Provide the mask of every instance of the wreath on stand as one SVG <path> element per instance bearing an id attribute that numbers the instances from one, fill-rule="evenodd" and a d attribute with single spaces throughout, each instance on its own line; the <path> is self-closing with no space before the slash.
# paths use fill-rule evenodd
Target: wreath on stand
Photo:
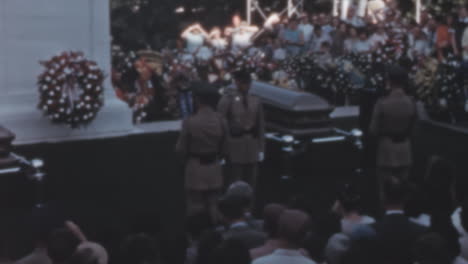
<path id="1" fill-rule="evenodd" d="M 94 120 L 104 103 L 103 92 L 103 82 L 105 77 L 103 71 L 98 67 L 96 62 L 86 59 L 82 52 L 77 52 L 69 51 L 53 57 L 47 61 L 41 61 L 40 64 L 45 68 L 43 73 L 39 75 L 37 82 L 40 96 L 38 107 L 52 122 L 60 124 L 67 124 L 73 128 L 87 125 Z"/>
<path id="2" fill-rule="evenodd" d="M 126 102 L 133 111 L 133 123 L 140 123 L 146 121 L 150 115 L 149 108 L 155 98 L 155 87 L 161 84 L 157 80 L 162 73 L 162 58 L 160 54 L 152 51 L 140 51 L 136 53 L 132 51 L 126 53 L 116 46 L 112 51 L 113 62 L 112 81 L 117 97 Z"/>

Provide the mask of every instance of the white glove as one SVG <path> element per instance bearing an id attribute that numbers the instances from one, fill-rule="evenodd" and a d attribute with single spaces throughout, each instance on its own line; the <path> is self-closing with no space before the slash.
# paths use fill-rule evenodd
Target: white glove
<path id="1" fill-rule="evenodd" d="M 258 160 L 259 162 L 263 162 L 265 158 L 264 152 L 259 152 L 258 156 Z"/>
<path id="2" fill-rule="evenodd" d="M 225 165 L 226 163 L 225 159 L 223 159 L 220 161 L 220 165 Z"/>

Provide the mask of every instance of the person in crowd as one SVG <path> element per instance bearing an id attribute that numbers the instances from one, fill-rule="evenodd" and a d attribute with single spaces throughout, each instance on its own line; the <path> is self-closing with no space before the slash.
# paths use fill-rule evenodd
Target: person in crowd
<path id="1" fill-rule="evenodd" d="M 159 250 L 158 245 L 155 239 L 148 235 L 143 233 L 133 234 L 125 238 L 120 247 L 118 263 L 125 264 L 160 264 L 160 254 Z"/>
<path id="2" fill-rule="evenodd" d="M 458 50 L 463 51 L 462 41 L 463 37 L 465 31 L 468 26 L 468 9 L 466 5 L 463 5 L 459 7 L 458 12 L 458 19 L 455 24 L 455 36 Z"/>
<path id="3" fill-rule="evenodd" d="M 256 183 L 258 162 L 262 162 L 264 158 L 265 134 L 265 130 L 263 108 L 259 99 L 249 94 L 249 92 L 252 82 L 251 74 L 244 70 L 236 71 L 234 78 L 237 90 L 233 93 L 224 95 L 219 102 L 218 106 L 218 110 L 226 120 L 228 124 L 227 149 L 227 158 L 229 169 L 228 179 L 225 186 L 228 186 L 235 181 L 242 180 L 248 183 L 255 190 Z"/>
<path id="4" fill-rule="evenodd" d="M 349 27 L 348 32 L 349 32 L 345 40 L 344 45 L 344 53 L 346 54 L 350 54 L 355 53 L 355 48 L 356 44 L 359 40 L 357 29 L 353 27 Z"/>
<path id="5" fill-rule="evenodd" d="M 323 13 L 322 13 L 318 15 L 318 27 L 319 25 L 322 29 L 322 32 L 326 35 L 330 36 L 331 34 L 336 28 L 335 29 L 331 23 L 330 16 Z"/>
<path id="6" fill-rule="evenodd" d="M 304 43 L 304 37 L 302 32 L 298 27 L 298 22 L 295 18 L 290 19 L 290 20 L 287 28 L 283 30 L 282 35 L 281 33 L 281 38 L 285 46 L 285 48 L 289 56 L 295 56 L 299 54 L 303 47 Z"/>
<path id="7" fill-rule="evenodd" d="M 463 58 L 465 65 L 468 61 L 468 25 L 464 31 L 461 44 L 462 45 L 463 53 Z"/>
<path id="8" fill-rule="evenodd" d="M 409 194 L 407 201 L 405 205 L 405 213 L 409 218 L 412 222 L 428 228 L 432 227 L 431 226 L 431 216 L 429 213 L 429 203 L 428 192 L 421 187 L 415 184 L 411 184 L 408 189 L 410 189 Z"/>
<path id="9" fill-rule="evenodd" d="M 452 263 L 453 259 L 449 255 L 448 245 L 443 237 L 436 233 L 428 233 L 419 238 L 416 242 L 413 248 L 413 253 L 414 263 L 425 264 L 437 264 Z"/>
<path id="10" fill-rule="evenodd" d="M 258 27 L 249 25 L 245 22 L 241 22 L 240 26 L 237 30 L 232 32 L 231 35 L 231 46 L 232 52 L 237 53 L 239 53 L 248 48 L 252 45 L 252 39 L 255 34 L 259 31 Z"/>
<path id="11" fill-rule="evenodd" d="M 282 214 L 286 209 L 283 205 L 277 204 L 270 204 L 265 207 L 263 213 L 264 225 L 263 227 L 268 236 L 268 239 L 264 245 L 260 247 L 250 250 L 250 255 L 253 260 L 268 255 L 272 254 L 275 250 L 279 248 L 278 231 L 279 220 Z"/>
<path id="12" fill-rule="evenodd" d="M 278 62 L 284 61 L 287 57 L 287 53 L 286 49 L 283 48 L 283 45 L 281 40 L 278 39 L 274 41 L 273 48 L 273 61 Z"/>
<path id="13" fill-rule="evenodd" d="M 377 30 L 371 36 L 369 40 L 371 47 L 372 50 L 375 50 L 379 48 L 380 47 L 385 45 L 389 38 L 386 32 L 385 33 L 385 28 L 384 24 L 381 23 L 377 25 Z"/>
<path id="14" fill-rule="evenodd" d="M 329 240 L 326 246 L 324 256 L 325 254 L 326 263 L 329 264 L 339 264 L 343 263 L 343 260 L 348 251 L 351 246 L 351 242 L 350 238 L 347 235 L 340 233 L 333 235 Z"/>
<path id="15" fill-rule="evenodd" d="M 309 48 L 309 52 L 314 53 L 320 52 L 321 47 L 324 42 L 332 43 L 332 40 L 329 35 L 324 33 L 321 27 L 318 26 L 314 28 L 314 33 L 311 44 Z"/>
<path id="16" fill-rule="evenodd" d="M 222 52 L 227 48 L 228 44 L 227 40 L 224 38 L 223 37 L 221 29 L 218 27 L 214 27 L 210 33 L 209 36 L 209 41 L 210 45 L 214 48 L 216 52 Z"/>
<path id="17" fill-rule="evenodd" d="M 412 157 L 410 137 L 417 117 L 416 106 L 410 97 L 406 95 L 405 91 L 408 81 L 407 73 L 401 66 L 392 66 L 388 72 L 388 86 L 390 90 L 388 95 L 377 102 L 374 108 L 369 129 L 370 133 L 378 138 L 377 155 L 377 176 L 380 183 L 379 189 L 382 190 L 382 183 L 389 178 L 396 178 L 402 180 L 408 179 L 410 168 L 412 164 Z"/>
<path id="18" fill-rule="evenodd" d="M 188 246 L 186 251 L 185 264 L 195 264 L 198 256 L 198 249 L 201 240 L 202 234 L 208 230 L 212 229 L 214 224 L 213 224 L 208 212 L 201 212 L 194 215 L 188 216 L 186 227 L 187 231 L 187 244 Z"/>
<path id="19" fill-rule="evenodd" d="M 425 34 L 421 29 L 420 27 L 415 27 L 412 31 L 412 35 L 411 35 L 413 39 L 409 44 L 408 55 L 411 59 L 416 60 L 421 57 L 426 57 L 430 55 L 431 51 L 430 45 L 426 35 Z"/>
<path id="20" fill-rule="evenodd" d="M 341 264 L 352 264 L 356 263 L 367 264 L 382 263 L 382 258 L 377 250 L 376 237 L 375 230 L 369 226 L 360 226 L 353 234 L 350 238 L 350 242 L 349 247 L 341 258 Z"/>
<path id="21" fill-rule="evenodd" d="M 304 255 L 300 249 L 306 236 L 306 232 L 309 228 L 310 220 L 309 216 L 305 213 L 298 210 L 287 210 L 282 213 L 279 222 L 279 227 L 278 231 L 279 245 L 278 249 L 271 254 L 257 259 L 252 262 L 252 264 L 282 264 L 286 263 L 303 264 L 315 264 L 315 262 Z"/>
<path id="22" fill-rule="evenodd" d="M 443 61 L 446 57 L 449 52 L 453 53 L 457 51 L 453 50 L 454 46 L 454 36 L 451 32 L 449 25 L 447 25 L 447 21 L 443 18 L 438 16 L 437 20 L 438 26 L 437 24 L 436 33 L 436 44 L 437 56 L 439 60 L 439 61 Z"/>
<path id="23" fill-rule="evenodd" d="M 305 44 L 309 43 L 312 37 L 314 30 L 314 25 L 312 25 L 310 21 L 310 17 L 306 14 L 303 14 L 301 18 L 301 21 L 298 27 L 299 31 L 302 33 L 303 39 Z"/>
<path id="24" fill-rule="evenodd" d="M 250 264 L 251 260 L 248 249 L 245 244 L 238 240 L 233 239 L 229 239 L 224 241 L 217 247 L 215 249 L 212 254 L 212 260 L 207 264 L 217 264 L 221 263 L 226 264 Z"/>
<path id="25" fill-rule="evenodd" d="M 456 264 L 468 264 L 468 234 L 464 230 L 468 230 L 468 208 L 467 201 L 465 200 L 462 206 L 462 208 L 460 208 L 460 212 L 457 216 L 457 219 L 460 223 L 462 229 L 463 229 L 463 233 L 460 233 L 459 243 L 460 249 L 460 253 L 456 258 L 453 263 Z"/>
<path id="26" fill-rule="evenodd" d="M 255 219 L 252 212 L 254 207 L 254 191 L 252 187 L 247 183 L 242 181 L 238 181 L 231 184 L 228 188 L 224 196 L 224 197 L 233 196 L 240 197 L 243 201 L 243 209 L 247 223 L 253 228 L 261 231 L 262 227 L 262 221 Z"/>
<path id="27" fill-rule="evenodd" d="M 369 216 L 360 213 L 361 207 L 361 197 L 352 185 L 346 185 L 343 191 L 341 191 L 335 204 L 332 210 L 336 213 L 341 217 L 341 232 L 346 235 L 351 235 L 355 230 L 357 226 L 362 225 L 369 225 L 375 223 L 375 219 Z"/>
<path id="28" fill-rule="evenodd" d="M 344 21 L 350 25 L 357 28 L 362 28 L 366 26 L 366 24 L 364 20 L 360 17 L 357 15 L 355 7 L 351 6 L 348 10 L 347 19 Z"/>
<path id="29" fill-rule="evenodd" d="M 342 56 L 345 52 L 345 42 L 348 36 L 348 28 L 347 24 L 343 23 L 341 23 L 337 26 L 337 30 L 336 30 L 331 34 L 332 38 L 331 43 L 331 52 L 334 57 Z"/>
<path id="30" fill-rule="evenodd" d="M 426 228 L 410 221 L 404 214 L 404 207 L 407 196 L 407 186 L 401 180 L 394 178 L 390 178 L 385 181 L 384 187 L 385 201 L 385 216 L 373 226 L 376 233 L 376 241 L 377 249 L 381 259 L 382 263 L 389 263 L 412 264 L 414 259 L 413 259 L 411 250 L 414 244 L 427 230 Z"/>
<path id="31" fill-rule="evenodd" d="M 217 222 L 217 204 L 218 194 L 222 188 L 223 182 L 221 160 L 225 152 L 225 144 L 227 128 L 224 119 L 213 109 L 216 102 L 216 93 L 212 92 L 211 88 L 208 84 L 201 82 L 196 82 L 192 84 L 195 94 L 196 114 L 183 121 L 182 128 L 179 138 L 176 145 L 176 151 L 181 154 L 186 158 L 185 181 L 185 185 L 187 196 L 187 209 L 189 215 L 204 210 L 208 211 L 213 221 Z"/>
<path id="32" fill-rule="evenodd" d="M 206 40 L 209 36 L 208 34 L 203 28 L 200 24 L 195 24 L 191 26 L 190 26 L 183 32 L 182 32 L 181 36 L 186 42 L 186 49 L 189 53 L 193 54 L 197 52 L 199 48 L 203 46 Z"/>
<path id="33" fill-rule="evenodd" d="M 354 47 L 354 51 L 358 54 L 367 54 L 372 52 L 373 51 L 373 47 L 372 44 L 369 39 L 368 33 L 366 29 L 361 29 L 359 33 L 359 40 L 355 43 Z"/>
<path id="34" fill-rule="evenodd" d="M 197 255 L 195 259 L 195 264 L 206 264 L 211 262 L 214 250 L 223 242 L 223 238 L 222 234 L 216 231 L 211 230 L 207 230 L 201 234 L 200 240 L 198 244 L 197 251 Z M 190 263 L 186 262 L 186 264 Z"/>
<path id="35" fill-rule="evenodd" d="M 61 228 L 53 231 L 48 240 L 47 245 L 47 253 L 53 264 L 64 264 L 68 262 L 72 257 L 81 241 L 70 229 L 66 228 Z"/>
<path id="36" fill-rule="evenodd" d="M 233 239 L 241 241 L 248 249 L 256 248 L 264 244 L 266 240 L 266 236 L 264 233 L 257 230 L 248 224 L 245 214 L 244 209 L 244 198 L 237 196 L 231 195 L 222 198 L 219 203 L 219 210 L 227 228 L 222 235 L 225 240 Z"/>

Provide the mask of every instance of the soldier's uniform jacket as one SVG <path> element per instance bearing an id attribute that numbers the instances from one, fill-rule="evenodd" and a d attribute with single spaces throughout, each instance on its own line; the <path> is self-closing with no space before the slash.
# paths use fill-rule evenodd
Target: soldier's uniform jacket
<path id="1" fill-rule="evenodd" d="M 220 162 L 224 152 L 226 141 L 226 125 L 221 115 L 210 108 L 202 108 L 197 113 L 183 121 L 182 128 L 176 147 L 176 151 L 184 155 L 187 160 L 185 171 L 185 189 L 204 191 L 202 190 L 213 190 L 221 188 L 223 183 L 222 172 L 222 168 Z"/>
<path id="2" fill-rule="evenodd" d="M 265 143 L 264 134 L 265 130 L 264 125 L 263 107 L 260 101 L 257 97 L 248 94 L 245 99 L 239 92 L 233 92 L 235 93 L 224 95 L 221 99 L 218 105 L 218 110 L 223 116 L 228 124 L 227 157 L 230 162 L 236 164 L 250 164 L 258 162 L 260 152 L 264 152 L 264 147 Z"/>
<path id="3" fill-rule="evenodd" d="M 375 106 L 370 126 L 370 132 L 374 135 L 378 137 L 377 162 L 377 167 L 393 167 L 391 168 L 411 166 L 412 162 L 412 155 L 410 138 L 415 122 L 417 118 L 416 105 L 410 97 L 405 94 L 403 90 L 395 90 L 385 97 L 379 100 Z"/>

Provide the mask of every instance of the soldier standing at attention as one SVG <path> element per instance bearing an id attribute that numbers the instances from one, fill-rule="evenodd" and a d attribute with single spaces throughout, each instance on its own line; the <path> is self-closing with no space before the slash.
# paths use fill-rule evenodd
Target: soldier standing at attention
<path id="1" fill-rule="evenodd" d="M 392 66 L 388 72 L 388 86 L 390 90 L 388 95 L 377 102 L 374 108 L 370 126 L 370 133 L 377 138 L 377 174 L 380 194 L 382 197 L 382 192 L 383 182 L 392 178 L 404 181 L 408 179 L 412 163 L 411 135 L 417 118 L 416 105 L 410 97 L 405 93 L 405 89 L 408 83 L 408 76 L 405 70 L 398 66 Z"/>
<path id="2" fill-rule="evenodd" d="M 235 92 L 223 96 L 218 105 L 218 110 L 226 120 L 228 125 L 227 158 L 229 172 L 227 176 L 226 187 L 236 181 L 241 180 L 248 183 L 255 189 L 256 181 L 258 170 L 258 163 L 263 161 L 265 140 L 264 135 L 264 118 L 262 105 L 259 99 L 249 94 L 252 81 L 250 73 L 242 70 L 235 73 L 234 77 L 236 88 Z"/>
<path id="3" fill-rule="evenodd" d="M 195 114 L 185 119 L 182 124 L 182 129 L 177 142 L 176 147 L 177 152 L 183 154 L 186 160 L 185 175 L 185 186 L 187 197 L 187 212 L 189 216 L 204 210 L 208 211 L 214 224 L 218 220 L 217 205 L 219 195 L 223 186 L 223 178 L 221 162 L 225 148 L 227 129 L 225 121 L 220 114 L 215 111 L 217 95 L 211 91 L 209 84 L 201 82 L 194 82 L 192 86 L 196 111 Z"/>

